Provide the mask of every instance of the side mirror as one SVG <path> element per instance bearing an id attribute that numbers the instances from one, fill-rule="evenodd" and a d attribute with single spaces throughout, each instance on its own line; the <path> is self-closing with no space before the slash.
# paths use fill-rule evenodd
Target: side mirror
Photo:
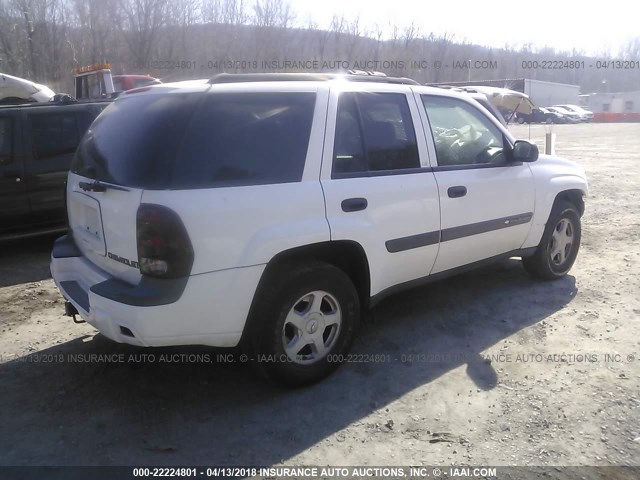
<path id="1" fill-rule="evenodd" d="M 533 162 L 537 160 L 539 155 L 539 151 L 537 145 L 534 144 L 525 140 L 517 140 L 514 145 L 512 152 L 512 160 L 515 162 Z"/>

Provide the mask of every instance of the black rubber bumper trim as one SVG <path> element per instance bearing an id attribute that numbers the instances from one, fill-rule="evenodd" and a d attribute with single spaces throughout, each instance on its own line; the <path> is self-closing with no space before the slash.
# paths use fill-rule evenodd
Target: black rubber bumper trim
<path id="1" fill-rule="evenodd" d="M 417 248 L 436 244 L 440 242 L 440 231 L 434 231 L 395 239 L 386 241 L 385 244 L 386 248 L 389 253 L 394 253 Z"/>
<path id="2" fill-rule="evenodd" d="M 138 285 L 132 285 L 116 279 L 110 279 L 94 285 L 89 289 L 94 293 L 100 296 L 119 303 L 134 306 L 141 306 L 145 307 L 166 305 L 176 302 L 182 295 L 188 281 L 188 277 L 184 277 L 173 279 L 159 279 L 143 276 Z"/>
<path id="3" fill-rule="evenodd" d="M 87 292 L 75 281 L 63 281 L 59 283 L 61 287 L 64 291 L 70 298 L 74 302 L 80 306 L 84 311 L 89 312 L 90 310 L 90 305 Z"/>
<path id="4" fill-rule="evenodd" d="M 68 235 L 63 236 L 58 238 L 54 243 L 52 254 L 53 258 L 65 258 L 80 257 L 82 254 L 75 243 L 72 236 Z"/>
<path id="5" fill-rule="evenodd" d="M 173 303 L 181 297 L 189 277 L 184 277 L 173 279 L 159 279 L 143 276 L 138 285 L 132 285 L 117 279 L 110 279 L 94 285 L 90 289 L 90 291 L 104 298 L 128 305 L 137 306 L 159 306 Z M 53 258 L 69 258 L 82 256 L 81 252 L 70 235 L 66 235 L 55 240 L 52 254 Z M 88 312 L 90 307 L 87 293 L 74 281 L 63 281 L 60 285 L 71 298 L 75 302 Z"/>
<path id="6" fill-rule="evenodd" d="M 390 240 L 385 242 L 386 249 L 390 253 L 395 253 L 407 250 L 426 246 L 488 232 L 510 227 L 525 224 L 531 221 L 533 214 L 530 212 L 521 214 L 470 224 L 444 229 L 439 231 L 428 232 Z"/>
<path id="7" fill-rule="evenodd" d="M 443 229 L 442 234 L 441 241 L 444 242 L 479 234 L 528 223 L 531 219 L 534 213 L 529 212 L 521 214 L 465 225 Z"/>

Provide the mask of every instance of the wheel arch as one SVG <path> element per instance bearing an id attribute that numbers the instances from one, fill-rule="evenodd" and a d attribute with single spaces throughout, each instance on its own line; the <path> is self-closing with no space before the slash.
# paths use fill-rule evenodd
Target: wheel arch
<path id="1" fill-rule="evenodd" d="M 247 339 L 250 333 L 254 329 L 258 316 L 254 314 L 256 305 L 261 294 L 273 275 L 280 273 L 285 274 L 288 266 L 294 265 L 303 262 L 322 262 L 330 264 L 344 271 L 352 281 L 358 293 L 362 312 L 368 310 L 370 299 L 370 273 L 368 260 L 364 248 L 358 242 L 345 240 L 329 241 L 291 248 L 276 255 L 270 260 L 262 274 L 254 295 L 248 317 L 243 330 L 241 343 Z"/>
<path id="2" fill-rule="evenodd" d="M 575 188 L 573 189 L 563 190 L 557 194 L 554 200 L 553 204 L 552 209 L 561 201 L 566 201 L 574 205 L 577 209 L 581 218 L 584 214 L 585 208 L 584 196 L 586 195 L 586 192 L 580 189 Z"/>
<path id="3" fill-rule="evenodd" d="M 576 206 L 580 217 L 584 214 L 585 208 L 584 198 L 588 193 L 588 188 L 585 180 L 575 175 L 565 175 L 553 178 L 545 185 L 552 188 L 548 191 L 538 191 L 536 198 L 535 211 L 530 231 L 521 248 L 537 247 L 543 235 L 546 224 L 553 209 L 559 201 L 566 201 Z"/>

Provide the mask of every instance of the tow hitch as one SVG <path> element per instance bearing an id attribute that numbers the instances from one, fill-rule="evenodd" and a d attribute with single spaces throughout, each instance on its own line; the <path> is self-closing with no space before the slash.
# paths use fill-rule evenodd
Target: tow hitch
<path id="1" fill-rule="evenodd" d="M 74 323 L 78 324 L 85 323 L 87 323 L 83 320 L 77 320 L 75 315 L 79 315 L 79 313 L 76 308 L 71 302 L 67 301 L 64 305 L 65 309 L 65 316 L 68 316 L 73 318 Z"/>

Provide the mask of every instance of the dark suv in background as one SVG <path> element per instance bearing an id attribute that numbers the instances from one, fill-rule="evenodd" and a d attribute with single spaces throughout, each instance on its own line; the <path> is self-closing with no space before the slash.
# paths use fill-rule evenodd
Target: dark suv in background
<path id="1" fill-rule="evenodd" d="M 567 123 L 563 115 L 559 113 L 551 111 L 545 108 L 541 108 L 535 107 L 530 114 L 518 113 L 516 114 L 516 118 L 517 122 L 521 124 L 526 123 L 544 123 L 548 124 L 555 123 Z"/>
<path id="2" fill-rule="evenodd" d="M 110 102 L 95 102 L 69 104 L 47 103 L 7 106 L 0 106 L 0 240 L 64 230 L 66 224 L 65 201 L 65 184 L 71 161 L 80 140 L 98 114 L 107 106 Z"/>

